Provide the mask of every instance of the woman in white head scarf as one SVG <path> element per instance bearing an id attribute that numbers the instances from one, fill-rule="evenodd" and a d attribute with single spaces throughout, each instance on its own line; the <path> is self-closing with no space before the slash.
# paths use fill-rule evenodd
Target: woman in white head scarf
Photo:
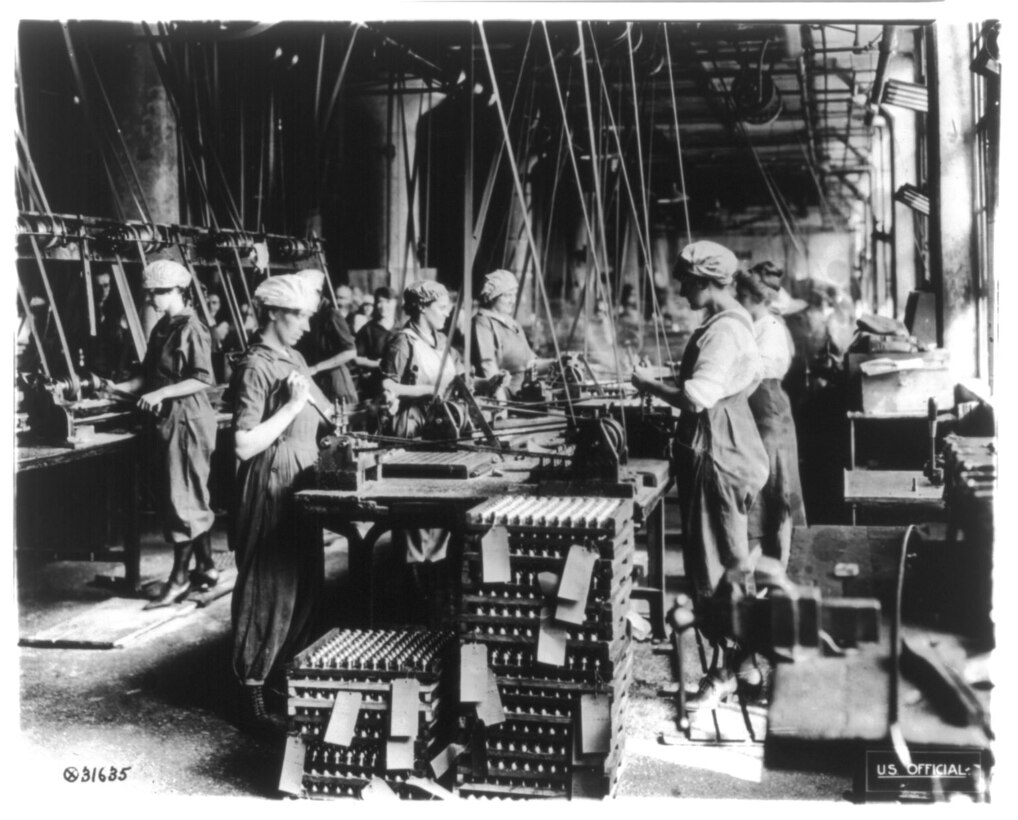
<path id="1" fill-rule="evenodd" d="M 169 606 L 185 598 L 193 583 L 206 586 L 216 585 L 219 577 L 212 558 L 210 531 L 215 519 L 210 504 L 208 480 L 217 427 L 215 415 L 206 391 L 214 383 L 211 332 L 190 307 L 185 296 L 193 278 L 187 267 L 166 258 L 149 263 L 142 274 L 147 303 L 159 316 L 149 338 L 141 376 L 115 386 L 120 390 L 139 394 L 138 407 L 150 415 L 154 437 L 156 496 L 166 540 L 174 546 L 174 563 L 169 578 L 146 609 Z M 189 573 L 192 553 L 198 565 L 193 576 Z"/>
<path id="2" fill-rule="evenodd" d="M 684 247 L 677 267 L 682 291 L 693 309 L 706 311 L 706 319 L 687 342 L 675 387 L 655 380 L 649 368 L 635 367 L 632 381 L 639 390 L 656 395 L 681 410 L 673 451 L 673 472 L 678 491 L 682 521 L 685 570 L 698 600 L 705 600 L 734 586 L 744 585 L 754 570 L 756 555 L 751 553 L 748 541 L 748 511 L 768 476 L 768 460 L 747 399 L 760 380 L 760 360 L 754 339 L 752 319 L 736 299 L 731 286 L 738 262 L 730 250 L 713 242 L 701 241 Z M 698 695 L 686 704 L 691 708 L 712 708 L 736 691 L 737 647 L 723 634 L 706 634 L 719 650 L 718 661 L 702 681 Z"/>
<path id="3" fill-rule="evenodd" d="M 514 395 L 522 385 L 526 371 L 531 368 L 547 369 L 554 360 L 539 360 L 534 353 L 521 327 L 514 317 L 519 287 L 518 280 L 512 272 L 500 269 L 487 275 L 479 297 L 480 308 L 472 319 L 472 364 L 476 376 L 486 379 L 490 379 L 502 373 L 509 373 L 508 395 Z"/>
<path id="4" fill-rule="evenodd" d="M 324 408 L 330 406 L 311 380 L 306 361 L 293 347 L 307 330 L 312 308 L 311 290 L 299 277 L 289 274 L 268 277 L 256 290 L 253 299 L 261 333 L 248 349 L 231 382 L 235 450 L 239 461 L 236 479 L 237 499 L 231 533 L 238 573 L 232 599 L 234 671 L 244 690 L 245 723 L 251 730 L 279 732 L 283 726 L 266 711 L 263 690 L 264 682 L 314 637 L 312 616 L 321 590 L 324 568 L 320 541 L 300 537 L 291 497 L 310 477 L 319 455 L 316 440 L 320 418 L 311 401 Z"/>

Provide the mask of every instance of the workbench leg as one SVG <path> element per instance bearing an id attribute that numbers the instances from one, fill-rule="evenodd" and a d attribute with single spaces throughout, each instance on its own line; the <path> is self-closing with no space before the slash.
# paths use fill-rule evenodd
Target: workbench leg
<path id="1" fill-rule="evenodd" d="M 667 637 L 665 615 L 665 570 L 664 566 L 665 552 L 665 501 L 663 496 L 649 514 L 646 521 L 646 539 L 648 555 L 647 570 L 648 599 L 650 610 L 650 620 L 654 640 L 663 640 Z"/>
<path id="2" fill-rule="evenodd" d="M 371 628 L 373 623 L 373 548 L 377 536 L 370 538 L 377 528 L 377 525 L 370 530 L 366 537 L 362 538 L 355 523 L 345 521 L 325 521 L 325 527 L 346 537 L 348 544 L 348 561 L 352 615 L 352 620 L 357 627 Z"/>
<path id="3" fill-rule="evenodd" d="M 140 570 L 139 497 L 137 448 L 133 447 L 128 450 L 121 473 L 124 477 L 123 508 L 123 541 L 125 572 L 125 583 L 129 593 L 141 592 Z"/>

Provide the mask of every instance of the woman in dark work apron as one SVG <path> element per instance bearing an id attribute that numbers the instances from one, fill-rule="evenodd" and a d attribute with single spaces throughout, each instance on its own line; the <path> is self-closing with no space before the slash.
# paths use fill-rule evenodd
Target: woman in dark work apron
<path id="1" fill-rule="evenodd" d="M 780 283 L 780 278 L 761 276 L 760 269 L 765 273 L 778 270 L 767 263 L 761 263 L 746 273 L 739 273 L 736 278 L 736 292 L 738 300 L 753 317 L 754 334 L 762 360 L 762 381 L 749 398 L 749 403 L 768 456 L 769 477 L 751 511 L 749 525 L 750 541 L 759 540 L 763 554 L 779 561 L 784 568 L 788 565 L 793 528 L 807 526 L 800 477 L 796 431 L 789 399 L 782 386 L 782 381 L 790 366 L 793 350 L 791 338 L 783 321 L 769 309 L 769 302 Z"/>
<path id="2" fill-rule="evenodd" d="M 259 316 L 260 337 L 248 350 L 234 374 L 230 389 L 235 444 L 238 461 L 235 510 L 230 541 L 236 553 L 237 575 L 232 601 L 234 674 L 243 686 L 244 723 L 255 731 L 279 731 L 282 727 L 266 710 L 263 689 L 266 679 L 310 643 L 324 575 L 324 557 L 320 539 L 300 532 L 292 495 L 310 482 L 318 453 L 316 438 L 321 419 L 308 397 L 327 407 L 326 399 L 312 382 L 306 361 L 293 347 L 306 330 L 311 312 L 306 290 L 295 275 L 275 275 L 260 284 L 254 295 Z"/>
<path id="3" fill-rule="evenodd" d="M 151 413 L 150 431 L 153 443 L 153 474 L 158 511 L 166 541 L 174 546 L 174 561 L 168 581 L 162 585 L 146 609 L 168 606 L 184 599 L 193 582 L 212 587 L 219 580 L 212 556 L 210 532 L 214 522 L 208 487 L 211 457 L 215 444 L 217 422 L 206 389 L 215 383 L 212 366 L 212 339 L 210 330 L 187 305 L 184 295 L 191 282 L 191 274 L 183 265 L 164 258 L 148 264 L 142 276 L 147 302 L 160 316 L 149 337 L 142 375 L 115 386 L 121 391 L 139 394 L 138 407 Z M 193 577 L 189 573 L 192 553 L 199 564 Z"/>
<path id="4" fill-rule="evenodd" d="M 706 309 L 708 317 L 687 342 L 675 388 L 654 380 L 650 371 L 637 366 L 632 380 L 639 390 L 657 395 L 681 410 L 673 451 L 673 467 L 682 518 L 685 572 L 700 603 L 730 585 L 749 585 L 756 557 L 750 550 L 748 535 L 748 512 L 768 473 L 767 457 L 746 398 L 759 382 L 759 359 L 753 339 L 751 318 L 737 302 L 730 286 L 736 267 L 735 257 L 727 249 L 710 242 L 697 242 L 684 248 L 680 258 L 681 292 L 693 309 Z M 702 682 L 699 697 L 689 701 L 692 707 L 715 705 L 735 691 L 735 645 L 725 635 L 704 633 L 717 649 L 714 666 Z"/>
<path id="5" fill-rule="evenodd" d="M 497 270 L 487 275 L 479 296 L 480 308 L 473 318 L 471 326 L 472 338 L 471 356 L 474 375 L 488 380 L 504 372 L 509 374 L 509 383 L 505 389 L 496 391 L 496 399 L 511 398 L 521 389 L 527 369 L 533 368 L 538 373 L 549 369 L 555 360 L 537 358 L 519 324 L 514 317 L 519 289 L 518 281 L 511 271 Z"/>

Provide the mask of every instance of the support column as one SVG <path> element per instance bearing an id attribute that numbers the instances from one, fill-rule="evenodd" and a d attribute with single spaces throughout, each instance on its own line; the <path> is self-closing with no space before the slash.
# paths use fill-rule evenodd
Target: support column
<path id="1" fill-rule="evenodd" d="M 973 78 L 969 68 L 969 34 L 965 25 L 937 24 L 927 31 L 930 105 L 929 152 L 931 208 L 930 223 L 930 267 L 938 305 L 938 338 L 949 354 L 952 371 L 957 378 L 978 376 L 977 323 L 977 254 L 973 199 L 976 184 L 974 156 L 975 134 L 973 114 Z"/>
<path id="2" fill-rule="evenodd" d="M 442 94 L 429 94 L 423 81 L 408 80 L 401 89 L 380 87 L 368 96 L 360 97 L 357 104 L 366 115 L 365 125 L 372 130 L 367 139 L 370 151 L 363 161 L 373 166 L 369 176 L 380 196 L 366 197 L 364 205 L 372 210 L 368 222 L 379 227 L 375 234 L 374 267 L 389 269 L 391 286 L 397 287 L 413 281 L 421 275 L 415 247 L 407 248 L 408 232 L 408 217 L 412 215 L 416 238 L 420 239 L 421 222 L 419 218 L 422 193 L 418 187 L 412 200 L 408 188 L 417 146 L 416 130 L 420 117 L 444 99 Z"/>
<path id="3" fill-rule="evenodd" d="M 118 57 L 119 71 L 109 74 L 114 78 L 107 87 L 111 105 L 140 185 L 139 195 L 130 170 L 115 176 L 116 192 L 122 210 L 127 220 L 146 220 L 146 215 L 139 210 L 136 198 L 142 196 L 152 222 L 159 224 L 174 224 L 180 222 L 179 169 L 177 126 L 169 101 L 141 27 L 134 24 L 134 36 L 122 46 L 122 52 Z M 142 306 L 139 311 L 145 336 L 149 334 L 157 318 L 150 308 Z M 135 266 L 126 265 L 127 274 L 132 280 L 141 274 Z"/>
<path id="4" fill-rule="evenodd" d="M 167 95 L 156 68 L 149 46 L 142 38 L 143 32 L 140 26 L 134 26 L 136 39 L 124 45 L 119 80 L 108 89 L 113 109 L 138 176 L 147 207 L 154 223 L 177 223 L 180 219 L 178 172 L 177 127 Z M 120 203 L 128 219 L 145 219 L 144 215 L 139 213 L 127 179 L 117 176 L 117 191 Z"/>

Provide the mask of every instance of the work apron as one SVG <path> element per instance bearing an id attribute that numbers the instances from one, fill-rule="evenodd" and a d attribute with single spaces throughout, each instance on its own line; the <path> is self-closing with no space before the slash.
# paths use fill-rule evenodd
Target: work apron
<path id="1" fill-rule="evenodd" d="M 764 379 L 748 399 L 748 403 L 757 425 L 769 462 L 769 476 L 750 512 L 749 525 L 749 536 L 751 540 L 759 539 L 763 554 L 781 561 L 783 567 L 787 567 L 793 528 L 807 526 L 800 478 L 796 432 L 788 396 L 783 389 L 779 378 Z"/>
<path id="2" fill-rule="evenodd" d="M 768 473 L 767 456 L 747 401 L 746 390 L 720 400 L 715 406 L 697 413 L 682 413 L 676 432 L 673 463 L 682 519 L 685 572 L 698 599 L 712 597 L 727 569 L 748 573 L 753 570 L 757 556 L 750 551 L 748 537 L 748 513 L 754 499 L 766 481 Z M 701 327 L 694 332 L 685 350 L 679 373 L 680 385 L 692 377 L 700 351 L 698 342 L 706 328 Z"/>
<path id="3" fill-rule="evenodd" d="M 217 430 L 216 416 L 205 390 L 185 396 L 164 400 L 157 417 L 151 419 L 149 430 L 153 459 L 152 470 L 155 486 L 156 503 L 166 542 L 177 544 L 192 541 L 211 529 L 214 521 L 208 482 Z M 143 362 L 146 393 L 193 378 L 212 380 L 211 335 L 189 308 L 175 316 L 163 316 L 154 327 L 149 338 L 149 349 Z"/>
<path id="4" fill-rule="evenodd" d="M 403 331 L 411 341 L 411 355 L 408 371 L 403 381 L 407 384 L 438 386 L 436 395 L 442 396 L 457 374 L 455 359 L 451 350 L 445 356 L 444 344 L 440 350 L 426 340 L 410 326 Z M 394 532 L 394 537 L 404 536 L 407 563 L 433 562 L 442 560 L 446 557 L 450 535 L 450 530 L 443 528 L 414 528 Z M 393 423 L 393 431 L 395 435 L 406 438 L 416 437 L 423 425 L 431 396 L 420 399 L 402 399 Z"/>
<path id="5" fill-rule="evenodd" d="M 486 325 L 493 336 L 496 371 L 507 371 L 510 375 L 511 379 L 507 388 L 510 395 L 515 395 L 521 387 L 528 366 L 535 357 L 522 329 L 516 321 L 510 317 L 505 317 L 488 310 L 481 310 L 474 318 L 475 327 Z M 495 374 L 480 372 L 480 376 L 489 377 Z"/>

